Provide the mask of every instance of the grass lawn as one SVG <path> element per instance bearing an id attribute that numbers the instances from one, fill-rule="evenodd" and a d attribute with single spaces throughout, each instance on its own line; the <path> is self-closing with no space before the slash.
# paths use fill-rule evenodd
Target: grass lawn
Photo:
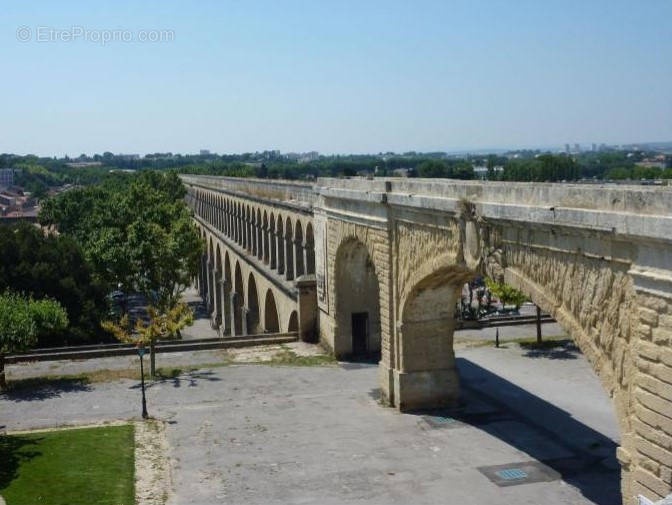
<path id="1" fill-rule="evenodd" d="M 0 436 L 0 493 L 9 505 L 134 505 L 134 427 L 130 425 L 60 430 L 27 434 Z"/>

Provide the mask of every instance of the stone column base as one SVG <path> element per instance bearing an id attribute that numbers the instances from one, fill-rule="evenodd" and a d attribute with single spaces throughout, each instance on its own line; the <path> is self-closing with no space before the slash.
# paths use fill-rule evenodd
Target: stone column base
<path id="1" fill-rule="evenodd" d="M 459 398 L 459 379 L 456 368 L 413 372 L 401 372 L 397 370 L 392 370 L 392 390 L 387 396 L 395 407 L 403 411 L 431 409 L 454 406 Z M 381 383 L 383 378 L 381 369 Z"/>
<path id="2" fill-rule="evenodd" d="M 381 361 L 378 365 L 378 372 L 381 395 L 380 401 L 383 405 L 392 407 L 395 406 L 394 398 L 394 371 Z"/>

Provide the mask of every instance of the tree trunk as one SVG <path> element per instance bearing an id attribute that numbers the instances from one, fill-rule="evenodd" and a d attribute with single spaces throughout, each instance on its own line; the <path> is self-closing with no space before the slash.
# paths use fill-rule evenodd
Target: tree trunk
<path id="1" fill-rule="evenodd" d="M 155 341 L 151 339 L 150 344 L 150 377 L 153 381 L 155 377 Z"/>
<path id="2" fill-rule="evenodd" d="M 6 379 L 5 374 L 5 357 L 3 353 L 0 353 L 0 391 L 3 391 L 7 389 Z"/>

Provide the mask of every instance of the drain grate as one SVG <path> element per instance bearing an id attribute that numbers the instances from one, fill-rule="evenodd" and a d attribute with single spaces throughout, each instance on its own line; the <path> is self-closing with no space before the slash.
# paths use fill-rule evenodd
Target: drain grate
<path id="1" fill-rule="evenodd" d="M 452 423 L 457 422 L 457 420 L 451 417 L 437 416 L 431 416 L 431 421 L 438 424 L 448 424 Z"/>
<path id="2" fill-rule="evenodd" d="M 504 480 L 510 481 L 511 480 L 518 480 L 528 478 L 528 473 L 519 468 L 509 468 L 501 470 L 495 472 L 496 475 Z"/>
<path id="3" fill-rule="evenodd" d="M 461 422 L 454 418 L 449 416 L 431 415 L 426 415 L 422 417 L 426 423 L 431 427 L 437 428 L 446 427 L 455 427 L 462 426 Z"/>
<path id="4" fill-rule="evenodd" d="M 499 487 L 513 486 L 538 482 L 548 482 L 560 479 L 561 477 L 559 473 L 541 462 L 535 461 L 527 461 L 497 465 L 480 467 L 476 468 L 493 483 Z"/>

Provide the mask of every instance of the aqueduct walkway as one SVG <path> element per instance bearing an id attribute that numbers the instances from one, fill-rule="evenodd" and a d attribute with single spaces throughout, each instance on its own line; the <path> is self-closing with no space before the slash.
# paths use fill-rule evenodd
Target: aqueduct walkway
<path id="1" fill-rule="evenodd" d="M 379 378 L 383 396 L 391 405 L 408 410 L 452 404 L 459 396 L 459 380 L 455 370 L 452 337 L 455 303 L 462 284 L 473 276 L 484 273 L 520 288 L 542 309 L 554 316 L 579 345 L 612 398 L 623 437 L 617 454 L 623 471 L 622 487 L 625 504 L 639 493 L 654 500 L 672 493 L 672 188 L 512 183 L 409 179 L 319 179 L 315 184 L 217 177 L 183 176 L 190 204 L 208 247 L 198 285 L 212 307 L 213 321 L 224 334 L 257 331 L 299 331 L 303 339 L 317 338 L 338 356 L 380 351 Z"/>

